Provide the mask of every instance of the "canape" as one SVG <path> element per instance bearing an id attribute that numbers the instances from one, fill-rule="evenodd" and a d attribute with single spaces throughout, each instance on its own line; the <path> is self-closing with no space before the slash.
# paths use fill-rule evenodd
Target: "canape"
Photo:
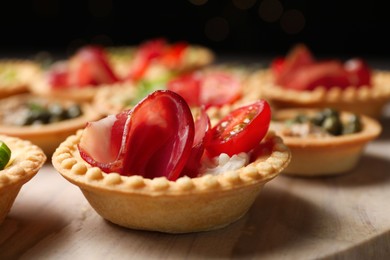
<path id="1" fill-rule="evenodd" d="M 354 169 L 363 153 L 366 145 L 371 141 L 378 137 L 381 131 L 381 126 L 375 119 L 362 115 L 358 115 L 344 111 L 339 112 L 333 109 L 283 109 L 274 113 L 274 119 L 269 127 L 282 137 L 283 141 L 290 149 L 292 154 L 292 158 L 291 162 L 282 174 L 302 176 L 315 176 L 336 175 L 346 173 Z"/>
<path id="2" fill-rule="evenodd" d="M 100 46 L 87 45 L 81 48 L 68 59 L 57 61 L 41 72 L 33 79 L 30 87 L 30 91 L 37 95 L 65 99 L 69 99 L 80 102 L 86 102 L 91 101 L 99 88 L 106 87 L 121 83 L 121 79 L 116 74 L 108 60 L 105 49 Z"/>
<path id="3" fill-rule="evenodd" d="M 0 169 L 0 224 L 2 223 L 10 210 L 20 190 L 25 183 L 35 176 L 35 175 L 46 161 L 46 156 L 40 148 L 28 141 L 0 134 L 0 162 L 7 161 Z"/>
<path id="4" fill-rule="evenodd" d="M 276 177 L 290 162 L 290 152 L 279 137 L 271 132 L 267 132 L 270 119 L 270 109 L 266 101 L 259 101 L 235 110 L 216 125 L 211 128 L 207 114 L 203 111 L 195 122 L 188 105 L 182 97 L 173 92 L 158 90 L 149 95 L 132 109 L 123 111 L 116 115 L 110 115 L 99 121 L 90 123 L 86 128 L 71 136 L 58 147 L 52 158 L 52 163 L 59 173 L 70 182 L 78 186 L 97 213 L 107 220 L 127 228 L 174 233 L 182 233 L 212 230 L 226 226 L 242 217 L 249 209 L 261 190 L 264 184 Z"/>
<path id="5" fill-rule="evenodd" d="M 0 105 L 0 134 L 13 136 L 28 140 L 37 145 L 49 156 L 53 153 L 56 147 L 70 135 L 75 133 L 79 129 L 83 128 L 88 121 L 96 120 L 101 116 L 87 103 L 78 103 L 73 101 L 42 97 L 27 93 L 12 96 L 1 100 Z"/>
<path id="6" fill-rule="evenodd" d="M 39 73 L 40 68 L 35 62 L 26 60 L 7 59 L 5 60 L 0 60 L 0 98 L 2 98 L 17 94 L 23 93 L 29 91 L 29 86 L 31 82 L 35 75 Z"/>
<path id="7" fill-rule="evenodd" d="M 205 48 L 196 47 L 188 44 L 169 44 L 164 41 L 157 40 L 148 42 L 139 46 L 135 47 L 133 51 L 116 51 L 112 48 L 93 45 L 88 45 L 81 48 L 67 60 L 57 61 L 35 79 L 31 87 L 31 91 L 40 95 L 70 99 L 78 101 L 91 101 L 94 97 L 99 89 L 130 84 L 143 80 L 166 80 L 173 76 L 183 72 L 199 68 L 207 65 L 213 61 L 213 55 L 211 51 Z"/>
<path id="8" fill-rule="evenodd" d="M 151 81 L 199 69 L 211 64 L 215 61 L 215 56 L 212 50 L 203 46 L 188 43 L 183 41 L 179 42 L 170 43 L 163 38 L 149 40 L 141 43 L 137 46 L 130 46 L 108 47 L 107 51 L 110 62 L 114 66 L 115 70 L 121 77 L 137 81 L 141 79 Z"/>
<path id="9" fill-rule="evenodd" d="M 341 110 L 349 111 L 354 113 L 367 115 L 371 117 L 378 118 L 382 115 L 384 105 L 390 100 L 390 73 L 386 71 L 375 70 L 368 66 L 367 62 L 360 58 L 349 59 L 344 62 L 338 59 L 323 60 L 315 59 L 310 51 L 303 45 L 298 45 L 284 58 L 276 58 L 272 61 L 270 69 L 261 70 L 253 75 L 252 84 L 252 89 L 260 89 L 261 95 L 272 103 L 275 108 L 301 107 L 314 108 L 318 107 L 321 108 L 332 107 Z"/>

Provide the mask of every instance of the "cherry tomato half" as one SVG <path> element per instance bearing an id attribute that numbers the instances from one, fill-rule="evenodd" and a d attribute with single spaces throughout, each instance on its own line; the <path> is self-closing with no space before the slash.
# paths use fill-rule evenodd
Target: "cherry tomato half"
<path id="1" fill-rule="evenodd" d="M 259 100 L 251 104 L 237 109 L 231 112 L 210 130 L 210 138 L 205 145 L 206 150 L 209 156 L 213 157 L 225 152 L 230 156 L 243 152 L 248 152 L 258 145 L 264 137 L 268 130 L 271 118 L 271 110 L 269 104 L 264 100 Z"/>
<path id="2" fill-rule="evenodd" d="M 366 62 L 359 58 L 355 58 L 353 59 L 348 60 L 344 63 L 344 67 L 348 75 L 349 80 L 351 85 L 359 87 L 360 86 L 371 86 L 371 70 Z"/>
<path id="3" fill-rule="evenodd" d="M 242 85 L 239 79 L 233 75 L 230 74 L 223 71 L 209 71 L 205 72 L 197 72 L 183 75 L 167 83 L 167 88 L 181 95 L 187 102 L 191 106 L 198 106 L 202 105 L 207 108 L 211 106 L 220 106 L 234 102 L 240 97 L 242 89 Z"/>

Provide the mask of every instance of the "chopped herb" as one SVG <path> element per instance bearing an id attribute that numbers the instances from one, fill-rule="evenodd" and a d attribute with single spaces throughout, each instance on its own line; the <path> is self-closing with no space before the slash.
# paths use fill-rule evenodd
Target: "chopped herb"
<path id="1" fill-rule="evenodd" d="M 7 145 L 4 142 L 0 141 L 0 170 L 3 170 L 5 168 L 9 161 L 11 157 L 11 151 Z"/>

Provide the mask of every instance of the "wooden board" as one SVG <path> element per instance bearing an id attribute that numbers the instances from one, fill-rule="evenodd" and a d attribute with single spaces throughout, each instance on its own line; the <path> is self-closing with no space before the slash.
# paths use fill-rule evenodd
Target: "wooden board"
<path id="1" fill-rule="evenodd" d="M 280 176 L 268 183 L 248 213 L 242 219 L 227 227 L 216 231 L 177 235 L 132 230 L 119 227 L 104 220 L 91 208 L 78 188 L 68 182 L 48 164 L 28 183 L 23 187 L 10 213 L 0 228 L 0 259 L 120 259 L 124 258 L 139 259 L 163 258 L 168 259 L 201 258 L 311 259 L 320 258 L 355 259 L 383 259 L 390 256 L 390 116 L 381 121 L 385 129 L 379 139 L 369 144 L 356 169 L 344 176 L 309 179 Z"/>

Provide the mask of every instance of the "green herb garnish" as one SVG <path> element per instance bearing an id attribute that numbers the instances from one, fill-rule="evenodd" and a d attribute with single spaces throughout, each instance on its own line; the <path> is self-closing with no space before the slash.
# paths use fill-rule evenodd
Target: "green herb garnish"
<path id="1" fill-rule="evenodd" d="M 0 141 L 0 170 L 3 170 L 8 163 L 11 157 L 11 151 L 7 145 L 4 142 Z"/>

